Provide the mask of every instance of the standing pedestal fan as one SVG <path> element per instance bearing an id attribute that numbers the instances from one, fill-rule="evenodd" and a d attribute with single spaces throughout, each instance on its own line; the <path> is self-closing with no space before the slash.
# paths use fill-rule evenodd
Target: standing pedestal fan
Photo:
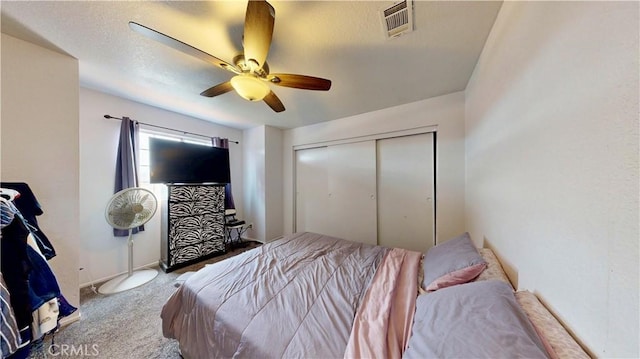
<path id="1" fill-rule="evenodd" d="M 106 220 L 114 228 L 119 229 L 128 230 L 129 234 L 128 239 L 128 273 L 116 277 L 103 284 L 98 290 L 101 294 L 109 294 L 116 293 L 137 287 L 146 283 L 155 278 L 158 272 L 154 269 L 146 269 L 133 271 L 133 248 L 132 229 L 140 226 L 148 222 L 156 212 L 157 206 L 157 200 L 153 193 L 143 188 L 136 187 L 124 189 L 118 192 L 113 195 L 108 204 L 105 211 Z"/>

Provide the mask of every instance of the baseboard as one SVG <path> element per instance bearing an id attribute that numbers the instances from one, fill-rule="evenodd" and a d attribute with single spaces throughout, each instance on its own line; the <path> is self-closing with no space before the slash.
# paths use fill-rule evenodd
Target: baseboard
<path id="1" fill-rule="evenodd" d="M 242 237 L 241 239 L 245 241 L 251 241 L 258 242 L 264 244 L 265 244 L 265 241 L 252 238 L 248 237 Z"/>
<path id="2" fill-rule="evenodd" d="M 79 288 L 85 288 L 94 285 L 94 286 L 105 282 L 120 275 L 124 274 L 128 272 L 128 270 L 119 273 L 98 279 L 83 283 L 79 284 Z M 153 262 L 148 264 L 137 267 L 136 267 L 132 270 L 136 271 L 134 270 L 153 268 L 158 268 L 158 262 Z"/>
<path id="3" fill-rule="evenodd" d="M 68 316 L 61 319 L 59 322 L 60 327 L 64 327 L 73 323 L 81 320 L 81 313 L 79 307 L 75 312 Z"/>

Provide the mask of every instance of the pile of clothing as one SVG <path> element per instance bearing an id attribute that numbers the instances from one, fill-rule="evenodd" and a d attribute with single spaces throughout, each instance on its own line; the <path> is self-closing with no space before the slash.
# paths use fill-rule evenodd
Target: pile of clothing
<path id="1" fill-rule="evenodd" d="M 30 354 L 31 345 L 41 340 L 46 334 L 54 332 L 58 328 L 60 319 L 73 313 L 78 309 L 69 304 L 62 294 L 55 276 L 47 261 L 56 255 L 52 244 L 37 223 L 36 216 L 42 215 L 43 211 L 34 194 L 26 183 L 11 182 L 2 182 L 0 190 L 0 205 L 1 209 L 0 224 L 2 231 L 0 253 L 0 306 L 2 317 L 0 328 L 2 336 L 0 342 L 3 358 L 27 358 Z"/>

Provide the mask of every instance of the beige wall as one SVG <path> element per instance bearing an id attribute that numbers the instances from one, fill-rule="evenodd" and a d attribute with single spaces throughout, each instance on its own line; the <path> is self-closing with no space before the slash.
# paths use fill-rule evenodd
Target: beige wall
<path id="1" fill-rule="evenodd" d="M 283 149 L 282 145 L 283 131 L 277 128 L 266 126 L 265 133 L 265 178 L 264 185 L 266 189 L 266 209 L 265 213 L 267 226 L 265 233 L 265 239 L 270 240 L 282 236 L 283 232 L 283 184 L 282 180 L 283 172 L 283 166 L 282 157 Z"/>
<path id="2" fill-rule="evenodd" d="M 244 190 L 244 194 L 245 222 L 253 224 L 253 228 L 247 231 L 246 237 L 259 240 L 264 241 L 266 236 L 266 212 L 265 165 L 265 126 L 259 126 L 243 131 L 243 151 L 244 155 L 243 162 L 244 181 L 245 185 Z"/>
<path id="3" fill-rule="evenodd" d="M 115 238 L 104 216 L 105 207 L 113 194 L 117 146 L 121 121 L 102 118 L 106 114 L 118 117 L 127 116 L 138 121 L 210 136 L 226 137 L 242 144 L 229 143 L 229 149 L 234 198 L 239 215 L 243 215 L 242 200 L 243 193 L 242 142 L 242 131 L 131 101 L 84 88 L 80 88 L 80 200 L 80 264 L 84 269 L 80 274 L 80 282 L 81 286 L 107 279 L 127 271 L 128 249 L 126 238 Z M 158 264 L 160 257 L 160 212 L 158 212 L 145 227 L 145 231 L 135 235 L 133 268 Z"/>
<path id="4" fill-rule="evenodd" d="M 500 12 L 466 91 L 466 225 L 475 241 L 495 248 L 517 286 L 536 292 L 598 357 L 639 357 L 639 221 L 638 58 L 638 2 L 505 2 Z"/>
<path id="5" fill-rule="evenodd" d="M 283 153 L 284 177 L 284 233 L 291 233 L 294 226 L 294 195 L 294 180 L 293 165 L 295 156 L 294 146 L 354 138 L 434 126 L 437 131 L 436 185 L 437 189 L 436 216 L 436 241 L 443 241 L 464 232 L 464 93 L 459 92 L 408 104 L 318 124 L 285 131 Z"/>
<path id="6" fill-rule="evenodd" d="M 244 237 L 266 242 L 282 235 L 282 134 L 282 130 L 268 126 L 260 126 L 244 130 L 243 135 L 245 139 L 243 147 L 244 159 L 243 158 L 245 188 L 244 195 L 245 216 L 241 219 L 245 220 L 247 224 L 253 224 L 253 228 L 247 231 Z"/>
<path id="7" fill-rule="evenodd" d="M 78 60 L 2 34 L 1 41 L 1 180 L 28 182 L 45 212 L 38 219 L 39 224 L 56 249 L 58 255 L 49 261 L 57 278 L 64 296 L 76 307 L 79 303 L 78 269 L 79 243 L 79 102 Z"/>

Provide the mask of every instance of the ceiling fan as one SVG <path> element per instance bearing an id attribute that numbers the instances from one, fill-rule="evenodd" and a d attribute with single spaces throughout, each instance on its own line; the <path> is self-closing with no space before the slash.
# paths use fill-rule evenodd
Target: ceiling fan
<path id="1" fill-rule="evenodd" d="M 202 92 L 201 96 L 214 97 L 235 90 L 240 96 L 250 101 L 263 101 L 276 112 L 284 111 L 285 107 L 275 93 L 269 88 L 268 83 L 286 87 L 311 90 L 326 91 L 331 88 L 331 80 L 303 75 L 281 73 L 270 74 L 266 60 L 272 39 L 275 17 L 275 10 L 269 3 L 263 0 L 250 0 L 248 3 L 245 18 L 243 41 L 244 53 L 236 56 L 231 64 L 181 41 L 133 21 L 129 21 L 130 28 L 142 35 L 231 72 L 236 75 L 228 81 L 214 86 Z"/>

